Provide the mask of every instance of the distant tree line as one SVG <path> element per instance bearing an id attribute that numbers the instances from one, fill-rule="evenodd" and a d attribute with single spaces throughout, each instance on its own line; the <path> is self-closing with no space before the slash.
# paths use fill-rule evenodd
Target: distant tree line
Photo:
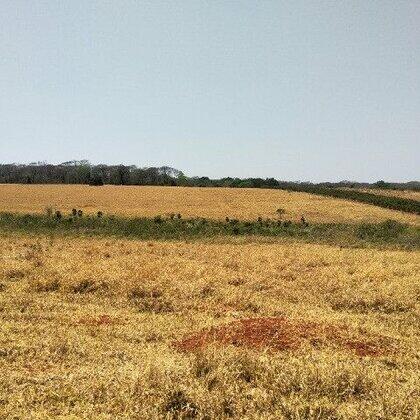
<path id="1" fill-rule="evenodd" d="M 0 183 L 46 184 L 77 184 L 102 185 L 106 184 L 121 185 L 178 185 L 178 182 L 184 177 L 181 171 L 165 166 L 161 167 L 139 168 L 135 166 L 115 165 L 92 165 L 86 160 L 72 161 L 66 162 L 56 165 L 49 164 L 41 162 L 28 164 L 0 164 Z"/>
<path id="2" fill-rule="evenodd" d="M 357 201 L 387 208 L 413 213 L 420 214 L 420 201 L 357 191 L 358 188 L 377 189 L 407 189 L 420 191 L 420 182 L 415 181 L 407 183 L 387 183 L 382 180 L 372 184 L 368 183 L 359 183 L 344 181 L 336 183 L 285 182 L 270 178 L 248 178 L 244 179 L 227 177 L 219 179 L 211 179 L 207 177 L 187 177 L 180 171 L 168 166 L 140 168 L 136 166 L 116 165 L 92 165 L 86 160 L 70 161 L 55 165 L 42 162 L 27 164 L 0 164 L 0 183 L 47 184 L 88 184 L 94 186 L 100 186 L 105 184 L 120 185 L 145 185 L 168 186 L 212 187 L 257 188 L 282 189 L 291 191 L 304 192 L 320 195 Z"/>

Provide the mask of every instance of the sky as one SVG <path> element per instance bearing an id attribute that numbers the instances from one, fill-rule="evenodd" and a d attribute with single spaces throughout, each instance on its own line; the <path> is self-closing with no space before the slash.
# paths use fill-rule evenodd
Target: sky
<path id="1" fill-rule="evenodd" d="M 55 163 L 76 159 L 89 159 L 92 163 L 131 164 L 141 166 L 173 166 L 192 176 L 274 177 L 281 180 L 320 181 L 352 180 L 357 181 L 407 181 L 420 179 L 420 0 L 344 1 L 292 1 L 184 0 L 180 1 L 76 0 L 0 0 L 0 163 L 44 161 Z"/>

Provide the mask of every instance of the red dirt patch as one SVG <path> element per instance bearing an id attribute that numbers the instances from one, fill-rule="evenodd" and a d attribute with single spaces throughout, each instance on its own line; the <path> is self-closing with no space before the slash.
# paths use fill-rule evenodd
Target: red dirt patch
<path id="1" fill-rule="evenodd" d="M 336 326 L 312 322 L 295 321 L 289 320 L 285 317 L 273 317 L 269 318 L 257 318 L 243 319 L 198 332 L 173 343 L 174 347 L 181 351 L 188 352 L 198 350 L 212 343 L 227 345 L 241 346 L 260 350 L 265 349 L 277 351 L 296 350 L 305 342 L 317 347 L 330 344 L 353 351 L 360 356 L 379 356 L 386 352 L 385 337 L 363 335 L 352 333 L 345 327 Z"/>

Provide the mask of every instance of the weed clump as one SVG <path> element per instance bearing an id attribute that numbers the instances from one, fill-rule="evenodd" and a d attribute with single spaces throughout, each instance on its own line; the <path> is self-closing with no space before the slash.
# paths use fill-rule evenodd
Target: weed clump
<path id="1" fill-rule="evenodd" d="M 276 211 L 278 218 L 281 219 L 282 217 L 286 212 L 286 210 L 282 208 L 278 208 Z"/>
<path id="2" fill-rule="evenodd" d="M 152 289 L 148 290 L 143 288 L 135 288 L 128 294 L 128 298 L 130 302 L 134 305 L 139 312 L 166 313 L 173 312 L 174 309 L 172 303 L 164 298 L 162 291 L 156 289 Z"/>
<path id="3" fill-rule="evenodd" d="M 14 269 L 7 271 L 6 274 L 5 273 L 7 279 L 14 281 L 22 279 L 25 275 L 25 274 L 26 273 L 21 270 L 16 270 Z"/>
<path id="4" fill-rule="evenodd" d="M 58 291 L 60 288 L 60 281 L 57 279 L 51 279 L 53 280 L 48 280 L 44 282 L 38 282 L 35 286 L 35 291 L 40 292 L 51 292 Z"/>
<path id="5" fill-rule="evenodd" d="M 178 390 L 171 393 L 168 397 L 164 407 L 164 411 L 171 414 L 176 418 L 183 419 L 187 419 L 196 418 L 199 414 L 199 410 L 197 406 L 191 401 L 187 397 L 183 391 Z"/>
<path id="6" fill-rule="evenodd" d="M 305 215 L 302 215 L 300 220 L 302 225 L 304 226 L 308 226 L 308 224 L 304 216 Z"/>
<path id="7" fill-rule="evenodd" d="M 93 292 L 97 290 L 99 286 L 94 281 L 87 279 L 85 279 L 72 286 L 71 289 L 75 294 L 82 294 L 89 293 Z"/>

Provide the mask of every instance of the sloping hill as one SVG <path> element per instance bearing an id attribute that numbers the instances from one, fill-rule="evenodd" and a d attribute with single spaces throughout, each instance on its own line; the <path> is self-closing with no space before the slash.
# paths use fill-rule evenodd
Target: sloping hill
<path id="1" fill-rule="evenodd" d="M 259 217 L 277 219 L 277 208 L 285 209 L 282 219 L 299 220 L 302 214 L 308 222 L 340 222 L 344 223 L 369 222 L 379 222 L 389 219 L 420 225 L 420 216 L 378 207 L 373 205 L 301 192 L 292 192 L 274 189 L 216 188 L 117 186 L 92 187 L 83 185 L 2 185 L 0 187 L 0 211 L 27 213 L 43 213 L 48 206 L 68 214 L 72 208 L 82 209 L 86 214 L 101 211 L 107 214 L 115 214 L 133 216 L 154 216 L 160 214 L 180 213 L 185 217 L 204 217 L 214 219 L 236 218 L 243 220 L 254 220 Z"/>

